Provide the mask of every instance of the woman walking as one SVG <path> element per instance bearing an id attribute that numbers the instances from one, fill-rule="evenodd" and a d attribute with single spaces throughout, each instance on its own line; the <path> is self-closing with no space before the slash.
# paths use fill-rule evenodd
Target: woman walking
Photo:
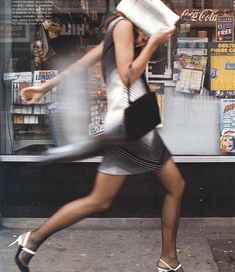
<path id="1" fill-rule="evenodd" d="M 22 234 L 13 244 L 18 242 L 19 246 L 15 259 L 20 272 L 29 272 L 29 262 L 41 244 L 54 233 L 71 225 L 94 213 L 102 211 L 108 208 L 119 191 L 127 176 L 147 172 L 153 172 L 160 180 L 166 190 L 162 211 L 162 248 L 161 255 L 156 264 L 156 272 L 174 271 L 183 272 L 183 269 L 177 257 L 176 246 L 176 239 L 181 207 L 181 201 L 185 183 L 167 148 L 160 137 L 158 131 L 154 129 L 138 140 L 128 142 L 120 146 L 114 147 L 103 154 L 103 159 L 98 169 L 93 190 L 89 195 L 66 204 L 36 229 L 31 232 Z M 63 72 L 40 86 L 29 87 L 22 90 L 21 95 L 23 102 L 29 104 L 34 103 L 39 100 L 43 95 L 61 82 L 65 76 L 77 71 L 81 71 L 101 60 L 102 61 L 108 104 L 108 109 L 104 127 L 110 129 L 115 122 L 123 118 L 124 109 L 128 106 L 127 91 L 126 86 L 131 83 L 132 101 L 146 93 L 146 88 L 142 78 L 147 63 L 156 49 L 162 44 L 168 41 L 175 30 L 175 26 L 154 35 L 149 38 L 121 14 L 116 13 L 109 21 L 104 40 L 100 44 Z M 129 77 L 129 67 L 131 67 L 131 76 Z"/>

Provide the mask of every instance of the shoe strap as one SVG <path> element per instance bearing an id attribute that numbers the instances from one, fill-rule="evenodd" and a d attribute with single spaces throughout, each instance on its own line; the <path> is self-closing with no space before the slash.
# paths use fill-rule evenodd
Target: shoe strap
<path id="1" fill-rule="evenodd" d="M 182 265 L 180 264 L 173 270 L 176 271 L 180 268 L 181 268 Z"/>
<path id="2" fill-rule="evenodd" d="M 27 243 L 29 237 L 31 233 L 32 232 L 27 232 L 23 241 L 21 245 L 23 246 L 21 247 L 25 247 Z"/>
<path id="3" fill-rule="evenodd" d="M 35 255 L 37 253 L 25 247 L 22 247 L 22 250 L 27 252 L 28 253 L 32 255 Z"/>
<path id="4" fill-rule="evenodd" d="M 31 233 L 32 232 L 27 232 L 23 242 L 22 245 L 22 250 L 27 252 L 28 253 L 32 255 L 35 255 L 37 253 L 31 250 L 26 247 L 27 242 Z"/>
<path id="5" fill-rule="evenodd" d="M 158 259 L 171 270 L 176 271 L 183 265 L 179 264 L 176 268 L 173 268 L 163 260 L 160 258 Z"/>
<path id="6" fill-rule="evenodd" d="M 171 269 L 172 270 L 174 269 L 168 265 L 165 261 L 160 258 L 159 259 L 163 264 L 167 266 L 167 268 Z"/>

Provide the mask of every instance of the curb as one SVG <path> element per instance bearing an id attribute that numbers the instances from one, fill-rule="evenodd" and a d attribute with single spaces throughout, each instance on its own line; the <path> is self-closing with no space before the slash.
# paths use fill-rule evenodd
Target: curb
<path id="1" fill-rule="evenodd" d="M 82 230 L 89 230 L 120 229 L 127 230 L 136 229 L 138 230 L 145 229 L 153 230 L 157 229 L 161 229 L 161 218 L 86 218 L 80 222 L 73 225 L 68 228 Z M 230 218 L 181 218 L 180 225 L 180 229 L 186 228 L 187 230 L 198 228 L 198 229 L 216 227 L 222 227 L 235 228 L 235 216 Z M 33 229 L 37 227 L 43 223 L 47 218 L 0 218 L 0 228 L 4 228 L 15 229 L 19 228 L 26 229 Z"/>

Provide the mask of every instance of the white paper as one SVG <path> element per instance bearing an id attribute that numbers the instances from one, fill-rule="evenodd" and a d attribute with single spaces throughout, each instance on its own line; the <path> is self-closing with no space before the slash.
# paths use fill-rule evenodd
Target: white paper
<path id="1" fill-rule="evenodd" d="M 150 36 L 156 33 L 169 27 L 174 26 L 180 17 L 176 14 L 163 3 L 159 0 L 122 0 L 117 7 L 117 10 L 121 12 L 131 21 L 138 27 L 144 31 L 144 32 Z"/>

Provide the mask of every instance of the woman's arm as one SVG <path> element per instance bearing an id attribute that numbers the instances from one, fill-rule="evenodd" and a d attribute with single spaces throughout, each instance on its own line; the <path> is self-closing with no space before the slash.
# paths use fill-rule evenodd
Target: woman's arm
<path id="1" fill-rule="evenodd" d="M 116 61 L 118 70 L 121 78 L 124 84 L 127 85 L 128 83 L 128 69 L 131 63 L 132 65 L 132 73 L 130 83 L 134 82 L 135 80 L 139 78 L 144 71 L 146 67 L 147 63 L 158 46 L 168 41 L 175 30 L 175 27 L 170 28 L 165 31 L 157 33 L 149 38 L 146 44 L 139 55 L 135 60 L 134 57 L 134 48 L 135 44 L 134 37 L 134 26 L 130 21 L 126 20 L 121 20 L 117 25 L 114 30 L 113 36 L 114 40 L 115 48 Z"/>
<path id="2" fill-rule="evenodd" d="M 68 75 L 74 72 L 78 72 L 83 70 L 88 67 L 91 66 L 101 60 L 103 49 L 103 42 L 102 42 L 86 54 L 80 59 L 76 62 L 68 67 L 67 69 L 60 73 L 49 81 L 47 81 L 41 85 L 43 93 L 45 93 L 52 89 L 52 88 L 56 86 L 60 83 L 64 76 Z"/>
<path id="3" fill-rule="evenodd" d="M 22 102 L 26 104 L 33 104 L 40 100 L 43 95 L 61 82 L 66 75 L 69 75 L 73 73 L 76 73 L 83 70 L 101 60 L 102 55 L 103 51 L 103 42 L 102 42 L 90 51 L 80 59 L 65 70 L 54 77 L 52 79 L 45 82 L 41 85 L 39 86 L 33 86 L 25 88 L 21 90 L 20 95 Z"/>
<path id="4" fill-rule="evenodd" d="M 20 93 L 21 98 L 23 103 L 27 104 L 31 104 L 35 103 L 40 100 L 43 95 L 61 82 L 66 75 L 69 75 L 75 72 L 79 72 L 101 60 L 103 49 L 103 42 L 100 43 L 100 44 L 83 56 L 83 57 L 53 78 L 52 79 L 45 82 L 42 85 L 38 86 L 33 86 L 22 89 Z"/>

